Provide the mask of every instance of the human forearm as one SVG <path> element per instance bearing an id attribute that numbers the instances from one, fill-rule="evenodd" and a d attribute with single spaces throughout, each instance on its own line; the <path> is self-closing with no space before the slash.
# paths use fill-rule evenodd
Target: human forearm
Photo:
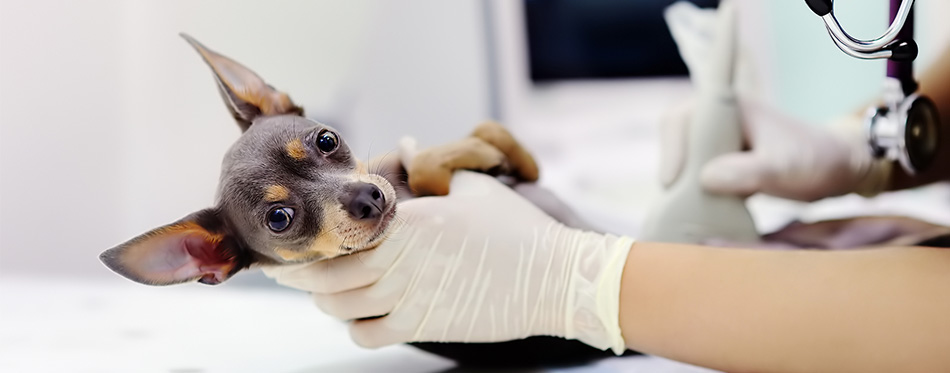
<path id="1" fill-rule="evenodd" d="M 733 371 L 945 371 L 950 370 L 950 360 L 945 353 L 950 347 L 950 297 L 945 295 L 950 287 L 950 251 L 900 248 L 840 252 L 715 249 L 676 244 L 636 243 L 629 254 L 621 288 L 620 325 L 628 346 L 641 351 L 712 368 Z"/>

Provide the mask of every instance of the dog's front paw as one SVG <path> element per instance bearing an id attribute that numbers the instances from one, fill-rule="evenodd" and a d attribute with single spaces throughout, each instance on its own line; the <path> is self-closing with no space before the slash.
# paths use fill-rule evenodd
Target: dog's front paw
<path id="1" fill-rule="evenodd" d="M 408 160 L 408 184 L 414 196 L 439 195 L 447 195 L 453 172 L 457 170 L 473 170 L 497 176 L 510 176 L 519 181 L 534 181 L 538 179 L 539 170 L 533 158 L 506 129 L 496 122 L 485 122 L 476 127 L 471 136 L 458 141 L 420 151 Z"/>

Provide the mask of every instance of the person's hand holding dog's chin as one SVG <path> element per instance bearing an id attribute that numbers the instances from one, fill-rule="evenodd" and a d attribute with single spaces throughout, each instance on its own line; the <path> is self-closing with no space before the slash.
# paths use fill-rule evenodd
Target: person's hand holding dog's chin
<path id="1" fill-rule="evenodd" d="M 627 238 L 580 231 L 563 226 L 506 186 L 487 175 L 461 171 L 453 177 L 450 196 L 413 199 L 400 204 L 397 221 L 388 239 L 375 249 L 312 264 L 267 269 L 268 274 L 282 284 L 312 292 L 317 304 L 324 312 L 343 320 L 351 320 L 351 336 L 361 346 L 374 347 L 404 342 L 497 342 L 539 335 L 552 335 L 578 340 L 602 349 L 613 348 L 617 354 L 625 350 L 618 319 L 620 282 L 626 256 L 633 241 Z"/>

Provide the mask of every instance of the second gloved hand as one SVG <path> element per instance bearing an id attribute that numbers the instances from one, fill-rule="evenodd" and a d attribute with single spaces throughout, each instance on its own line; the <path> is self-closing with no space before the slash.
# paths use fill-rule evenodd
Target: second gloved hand
<path id="1" fill-rule="evenodd" d="M 816 127 L 799 121 L 765 105 L 747 100 L 739 100 L 746 139 L 751 147 L 751 151 L 726 154 L 710 160 L 703 168 L 701 180 L 706 189 L 714 193 L 745 196 L 760 192 L 780 197 L 804 201 L 810 201 L 854 192 L 867 196 L 872 196 L 887 189 L 892 166 L 890 161 L 874 159 L 869 150 L 858 115 L 847 116 L 833 122 L 825 128 Z M 670 111 L 663 121 L 663 153 L 661 157 L 661 179 L 665 185 L 671 184 L 678 176 L 687 151 L 685 147 L 693 106 L 692 102 L 686 102 Z"/>
<path id="2" fill-rule="evenodd" d="M 281 284 L 313 292 L 317 305 L 325 312 L 342 320 L 352 320 L 351 336 L 361 346 L 374 347 L 403 342 L 498 342 L 538 335 L 550 335 L 579 340 L 595 347 L 621 353 L 625 348 L 619 325 L 619 297 L 621 276 L 633 239 L 576 230 L 560 224 L 506 186 L 489 176 L 467 172 L 457 172 L 452 181 L 450 196 L 414 199 L 400 204 L 397 225 L 389 238 L 376 249 L 317 263 L 269 268 L 264 271 Z"/>

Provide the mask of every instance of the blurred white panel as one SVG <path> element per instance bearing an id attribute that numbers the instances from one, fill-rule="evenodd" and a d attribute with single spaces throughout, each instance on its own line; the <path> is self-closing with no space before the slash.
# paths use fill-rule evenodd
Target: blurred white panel
<path id="1" fill-rule="evenodd" d="M 125 9 L 120 1 L 3 1 L 0 5 L 0 176 L 0 271 L 89 272 L 99 268 L 95 254 L 121 237 L 127 217 L 120 195 L 129 187 L 123 175 L 122 162 L 125 139 L 122 126 L 124 111 L 122 17 Z"/>
<path id="2" fill-rule="evenodd" d="M 353 124 L 354 136 L 350 136 L 350 144 L 359 155 L 382 153 L 395 147 L 392 139 L 408 134 L 417 138 L 421 145 L 434 145 L 457 139 L 469 133 L 477 123 L 489 118 L 489 77 L 487 73 L 484 36 L 485 32 L 481 1 L 402 0 L 398 1 L 380 1 L 367 42 L 365 52 L 359 60 L 360 67 L 356 75 L 355 104 L 350 110 L 348 122 Z"/>

